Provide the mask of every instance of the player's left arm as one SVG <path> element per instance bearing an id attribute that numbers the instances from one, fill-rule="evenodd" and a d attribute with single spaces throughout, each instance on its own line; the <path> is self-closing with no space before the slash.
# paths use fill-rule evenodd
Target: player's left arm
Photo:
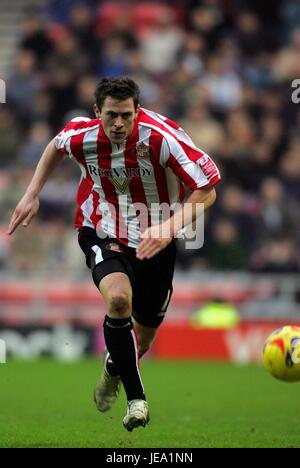
<path id="1" fill-rule="evenodd" d="M 143 232 L 141 236 L 141 241 L 137 248 L 136 254 L 138 259 L 142 260 L 146 258 L 148 259 L 153 257 L 166 247 L 172 240 L 177 235 L 178 231 L 190 225 L 194 221 L 216 201 L 216 192 L 213 187 L 196 189 L 189 197 L 179 210 L 174 213 L 175 214 L 162 224 L 150 227 Z"/>

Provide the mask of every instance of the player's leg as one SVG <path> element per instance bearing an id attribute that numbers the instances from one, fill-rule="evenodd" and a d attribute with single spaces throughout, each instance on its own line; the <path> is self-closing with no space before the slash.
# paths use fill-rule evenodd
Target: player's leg
<path id="1" fill-rule="evenodd" d="M 138 356 L 140 360 L 145 353 L 149 350 L 154 340 L 158 330 L 158 327 L 146 327 L 140 324 L 135 320 L 133 316 L 132 317 L 133 327 L 137 340 Z M 113 362 L 108 352 L 105 358 L 106 363 L 106 367 L 109 373 L 115 376 L 119 375 L 116 367 Z"/>
<path id="2" fill-rule="evenodd" d="M 109 410 L 118 398 L 120 387 L 120 378 L 119 373 L 108 351 L 105 358 L 103 372 L 100 380 L 95 389 L 94 399 L 98 409 L 102 412 Z M 137 337 L 138 351 L 139 360 L 149 349 L 153 342 L 158 329 L 150 327 L 145 327 L 140 324 L 132 317 L 133 324 L 135 333 Z"/>
<path id="3" fill-rule="evenodd" d="M 133 306 L 133 316 L 134 328 L 138 338 L 138 343 L 139 357 L 142 357 L 149 349 L 152 345 L 158 331 L 158 329 L 164 318 L 170 301 L 173 289 L 172 284 L 175 263 L 176 251 L 174 243 L 152 259 L 145 261 L 139 261 L 137 258 L 133 263 L 133 269 L 135 273 L 135 279 L 132 302 Z M 123 423 L 126 425 L 126 416 Z"/>
<path id="4" fill-rule="evenodd" d="M 149 327 L 144 326 L 139 323 L 132 317 L 135 332 L 137 336 L 138 348 L 138 354 L 140 359 L 150 348 L 154 340 L 158 330 L 158 327 Z"/>
<path id="5" fill-rule="evenodd" d="M 137 338 L 138 357 L 141 359 L 145 353 L 149 350 L 154 340 L 158 330 L 158 327 L 146 327 L 140 324 L 132 317 L 133 326 L 135 334 Z M 107 353 L 105 358 L 105 362 L 106 368 L 110 375 L 115 376 L 119 375 L 117 368 L 113 362 L 109 353 Z"/>
<path id="6" fill-rule="evenodd" d="M 162 321 L 171 297 L 172 287 L 170 287 L 166 292 L 166 297 L 162 303 L 161 297 L 165 297 L 160 294 L 162 293 L 156 294 L 158 290 L 153 289 L 153 295 L 146 305 L 146 301 L 140 299 L 142 295 L 135 296 L 135 303 L 138 307 L 139 313 L 135 312 L 135 317 L 138 317 L 138 322 L 136 318 L 132 317 L 135 332 L 137 336 L 138 346 L 138 355 L 140 359 L 150 348 L 158 331 L 158 328 Z M 136 407 L 130 404 L 129 401 L 127 413 L 123 420 L 123 424 L 129 431 L 132 426 L 132 423 L 135 419 L 135 415 L 144 414 L 147 422 L 149 422 L 149 415 L 148 406 L 141 405 Z M 145 320 L 145 325 L 143 325 L 139 322 Z"/>
<path id="7" fill-rule="evenodd" d="M 114 365 L 120 376 L 125 389 L 128 400 L 139 399 L 145 400 L 144 390 L 138 366 L 138 354 L 136 338 L 133 329 L 133 325 L 131 317 L 132 309 L 132 291 L 130 281 L 127 275 L 123 273 L 112 273 L 102 279 L 99 285 L 99 289 L 104 299 L 106 306 L 106 315 L 104 323 L 104 334 L 107 348 Z"/>
<path id="8" fill-rule="evenodd" d="M 121 273 L 113 273 L 103 278 L 99 284 L 99 289 L 105 301 L 107 313 L 104 323 L 104 334 L 107 348 L 114 367 L 120 375 L 127 396 L 128 406 L 127 413 L 123 421 L 124 427 L 130 431 L 139 426 L 145 426 L 149 421 L 148 405 L 145 396 L 142 381 L 139 370 L 137 342 L 133 328 L 132 318 L 131 320 L 132 305 L 131 301 L 132 297 L 131 285 L 128 276 Z"/>
<path id="9" fill-rule="evenodd" d="M 107 315 L 114 318 L 116 315 L 116 310 L 122 311 L 125 316 L 129 317 L 130 313 L 131 295 L 132 295 L 130 282 L 126 274 L 122 272 L 117 272 L 109 274 L 102 280 L 102 276 L 101 269 L 99 268 L 98 275 L 96 270 L 93 275 L 96 283 L 98 283 L 97 276 L 101 274 L 99 282 L 103 284 L 103 291 L 101 291 L 106 304 Z M 110 409 L 117 399 L 119 394 L 121 383 L 120 373 L 116 366 L 112 361 L 110 354 L 107 352 L 101 377 L 95 388 L 94 395 L 94 400 L 99 411 L 104 412 Z M 108 293 L 109 290 L 113 291 L 113 295 Z M 98 289 L 100 289 L 100 285 L 99 283 Z"/>
<path id="10" fill-rule="evenodd" d="M 104 298 L 106 305 L 106 316 L 104 322 L 104 334 L 107 347 L 113 361 L 116 372 L 112 376 L 108 371 L 110 361 L 106 361 L 100 381 L 96 386 L 95 393 L 95 400 L 99 411 L 107 411 L 116 399 L 119 391 L 121 378 L 126 392 L 128 400 L 143 401 L 146 407 L 144 391 L 138 368 L 138 355 L 136 342 L 131 319 L 132 305 L 132 293 L 131 284 L 133 280 L 133 273 L 127 259 L 128 251 L 116 241 L 112 242 L 110 238 L 100 239 L 92 228 L 82 228 L 79 232 L 79 244 L 86 256 L 87 266 L 91 268 L 94 282 Z"/>
<path id="11" fill-rule="evenodd" d="M 159 326 L 163 321 L 172 293 L 172 282 L 175 260 L 175 246 L 172 245 L 152 259 L 142 262 L 137 260 L 133 262 L 133 269 L 135 273 L 135 280 L 133 295 L 133 314 L 134 326 L 138 339 L 139 357 L 145 354 L 152 344 L 155 338 Z M 123 422 L 124 425 L 127 429 L 135 410 L 128 405 L 128 410 Z"/>

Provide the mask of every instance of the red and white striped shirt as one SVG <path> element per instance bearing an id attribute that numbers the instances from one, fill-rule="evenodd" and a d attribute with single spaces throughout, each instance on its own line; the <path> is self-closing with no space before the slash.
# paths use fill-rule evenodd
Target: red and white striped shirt
<path id="1" fill-rule="evenodd" d="M 138 246 L 141 224 L 145 227 L 161 222 L 159 205 L 164 204 L 170 206 L 183 200 L 186 185 L 191 191 L 201 188 L 212 187 L 220 181 L 220 174 L 218 168 L 208 155 L 196 147 L 186 133 L 173 121 L 151 111 L 140 108 L 132 133 L 123 144 L 117 145 L 110 142 L 105 134 L 100 119 L 75 118 L 55 137 L 56 148 L 75 160 L 80 166 L 82 175 L 77 194 L 77 210 L 75 220 L 75 228 L 86 226 L 99 230 L 131 247 Z M 139 211 L 140 206 L 146 207 L 146 221 L 140 217 Z"/>

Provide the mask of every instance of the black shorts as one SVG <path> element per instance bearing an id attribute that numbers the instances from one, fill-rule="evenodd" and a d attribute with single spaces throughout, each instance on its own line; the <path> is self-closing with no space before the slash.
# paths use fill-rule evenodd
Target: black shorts
<path id="1" fill-rule="evenodd" d="M 92 271 L 94 281 L 98 289 L 101 279 L 113 272 L 124 272 L 129 278 L 132 286 L 133 296 L 132 302 L 133 316 L 137 322 L 144 326 L 153 327 L 158 327 L 163 320 L 170 301 L 173 289 L 172 286 L 176 255 L 176 250 L 175 241 L 173 241 L 163 250 L 151 259 L 140 260 L 136 258 L 136 252 L 134 248 L 127 247 L 116 239 L 108 237 L 104 239 L 98 237 L 95 230 L 87 227 L 80 228 L 78 240 L 79 244 L 86 256 L 86 261 L 87 265 Z"/>

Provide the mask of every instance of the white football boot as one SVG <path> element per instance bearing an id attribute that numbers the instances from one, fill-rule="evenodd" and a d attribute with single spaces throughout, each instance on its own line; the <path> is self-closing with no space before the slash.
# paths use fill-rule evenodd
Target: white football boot
<path id="1" fill-rule="evenodd" d="M 119 376 L 112 376 L 107 372 L 106 367 L 106 363 L 107 359 L 106 358 L 104 365 L 103 371 L 100 380 L 97 384 L 94 391 L 94 402 L 96 403 L 97 409 L 101 412 L 105 412 L 110 409 L 117 399 L 120 391 L 121 384 L 121 380 Z"/>
<path id="2" fill-rule="evenodd" d="M 135 428 L 141 426 L 145 427 L 149 422 L 150 418 L 149 416 L 148 403 L 141 399 L 136 399 L 128 401 L 128 406 L 127 413 L 123 420 L 123 426 L 130 432 Z"/>

